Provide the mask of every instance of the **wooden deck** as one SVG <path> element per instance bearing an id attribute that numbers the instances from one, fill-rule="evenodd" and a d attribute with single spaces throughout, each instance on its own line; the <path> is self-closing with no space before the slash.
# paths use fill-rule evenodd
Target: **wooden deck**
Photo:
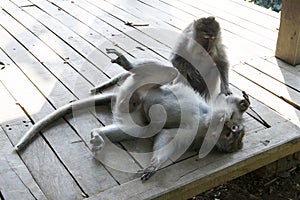
<path id="1" fill-rule="evenodd" d="M 1 0 L 0 7 L 0 177 L 0 200 L 29 199 L 152 199 L 186 199 L 219 184 L 244 174 L 300 150 L 300 130 L 299 126 L 300 112 L 300 66 L 292 67 L 274 58 L 279 25 L 279 14 L 240 0 L 138 0 Z M 110 165 L 104 165 L 93 159 L 89 149 L 90 129 L 111 123 L 109 110 L 104 108 L 97 109 L 97 117 L 91 112 L 76 113 L 75 118 L 67 117 L 59 121 L 45 131 L 23 152 L 18 154 L 13 151 L 13 146 L 32 124 L 59 107 L 75 99 L 88 97 L 90 88 L 121 72 L 121 68 L 109 65 L 111 59 L 105 52 L 105 48 L 115 48 L 132 56 L 141 55 L 165 60 L 179 32 L 194 19 L 210 15 L 216 16 L 223 29 L 223 40 L 227 47 L 231 65 L 230 80 L 232 90 L 237 93 L 244 89 L 251 97 L 252 107 L 266 122 L 265 124 L 251 109 L 245 116 L 247 131 L 244 141 L 244 148 L 237 153 L 223 154 L 213 152 L 203 159 L 197 159 L 196 152 L 187 154 L 177 161 L 172 160 L 148 181 L 143 184 L 135 172 L 149 164 L 149 158 L 136 153 L 145 143 L 123 142 L 119 147 L 130 151 L 121 155 L 114 154 L 108 155 L 111 160 Z M 128 26 L 125 22 L 131 22 L 140 26 Z"/>

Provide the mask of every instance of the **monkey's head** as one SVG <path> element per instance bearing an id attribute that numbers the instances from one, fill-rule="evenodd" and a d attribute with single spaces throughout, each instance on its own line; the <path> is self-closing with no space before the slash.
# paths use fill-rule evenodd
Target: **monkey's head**
<path id="1" fill-rule="evenodd" d="M 239 97 L 233 95 L 227 96 L 225 100 L 228 107 L 228 117 L 225 122 L 223 129 L 216 145 L 217 150 L 221 151 L 222 152 L 234 152 L 242 148 L 243 144 L 242 140 L 245 133 L 245 128 L 242 122 L 242 117 L 243 113 L 247 110 L 250 104 L 249 98 L 247 94 L 243 91 L 243 98 Z"/>
<path id="2" fill-rule="evenodd" d="M 194 21 L 193 26 L 193 34 L 194 40 L 195 40 L 202 45 L 203 48 L 208 52 L 210 52 L 211 49 L 218 40 L 220 36 L 220 27 L 219 23 L 215 20 L 215 17 L 211 16 L 206 18 L 201 18 L 197 20 Z"/>

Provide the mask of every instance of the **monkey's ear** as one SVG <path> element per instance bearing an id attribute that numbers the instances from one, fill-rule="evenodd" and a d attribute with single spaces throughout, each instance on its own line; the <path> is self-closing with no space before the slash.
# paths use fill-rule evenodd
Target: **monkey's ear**
<path id="1" fill-rule="evenodd" d="M 245 99 L 244 99 L 240 101 L 239 104 L 239 109 L 243 112 L 245 112 L 248 108 L 250 104 L 250 102 Z"/>
<path id="2" fill-rule="evenodd" d="M 215 21 L 215 17 L 213 16 L 211 16 L 207 18 L 208 20 L 212 22 Z"/>

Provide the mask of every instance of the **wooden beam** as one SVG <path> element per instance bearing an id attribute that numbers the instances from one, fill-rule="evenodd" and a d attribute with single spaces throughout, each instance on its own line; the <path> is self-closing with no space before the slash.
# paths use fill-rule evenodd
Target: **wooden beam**
<path id="1" fill-rule="evenodd" d="M 292 65 L 295 65 L 300 64 L 300 14 L 299 9 L 300 11 L 300 5 L 298 0 L 283 0 L 282 3 L 281 17 L 279 33 L 277 43 L 276 53 L 276 57 L 277 57 Z"/>

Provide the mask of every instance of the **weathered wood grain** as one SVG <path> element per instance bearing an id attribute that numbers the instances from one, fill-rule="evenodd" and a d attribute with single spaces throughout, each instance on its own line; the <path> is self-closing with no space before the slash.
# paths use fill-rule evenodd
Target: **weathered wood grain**
<path id="1" fill-rule="evenodd" d="M 263 13 L 262 17 L 267 15 L 268 16 L 269 16 L 273 18 L 273 20 L 277 20 L 277 24 L 279 23 L 278 20 L 280 18 L 279 14 L 271 10 L 265 8 L 261 6 L 257 5 L 253 3 L 248 4 L 250 3 L 246 1 L 233 0 L 230 0 L 229 4 L 231 2 L 237 4 L 238 6 L 245 7 L 245 8 L 253 10 L 253 11 L 250 12 L 256 11 L 255 12 Z M 253 14 L 255 14 L 254 12 Z"/>
<path id="2" fill-rule="evenodd" d="M 1 192 L 2 196 L 6 199 L 47 199 L 43 193 L 18 154 L 14 151 L 13 146 L 11 142 L 0 125 L 0 177 L 1 175 L 0 184 Z M 1 114 L 11 113 L 14 118 L 10 117 L 7 118 L 6 121 L 1 121 L 3 122 L 2 126 L 9 127 L 10 121 L 14 120 L 20 123 L 20 127 L 24 128 L 28 122 L 24 112 L 21 109 L 16 103 L 13 98 L 5 88 L 1 81 L 0 86 L 1 101 L 0 106 Z"/>
<path id="3" fill-rule="evenodd" d="M 241 151 L 231 154 L 223 154 L 221 155 L 217 153 L 211 154 L 204 159 L 198 160 L 195 157 L 173 165 L 166 168 L 160 171 L 148 182 L 142 184 L 139 180 L 135 180 L 114 188 L 108 190 L 96 196 L 88 199 L 147 199 L 186 199 L 192 197 L 200 192 L 222 183 L 226 181 L 237 177 L 271 162 L 279 158 L 300 150 L 299 141 L 300 128 L 289 123 L 283 123 L 268 129 L 264 130 L 246 137 L 245 147 Z M 269 145 L 265 146 L 260 140 L 270 140 Z M 283 130 L 286 134 L 282 134 Z"/>
<path id="4" fill-rule="evenodd" d="M 40 137 L 35 140 L 35 142 L 28 147 L 25 152 L 21 152 L 20 156 L 24 164 L 16 166 L 14 162 L 18 162 L 13 160 L 17 155 L 10 146 L 6 143 L 6 146 L 1 146 L 1 151 L 5 151 L 5 156 L 1 157 L 11 161 L 11 167 L 16 167 L 15 175 L 19 174 L 20 178 L 26 186 L 26 191 L 22 190 L 18 191 L 26 195 L 27 192 L 32 190 L 33 195 L 42 199 L 44 195 L 48 198 L 55 199 L 63 198 L 66 199 L 78 199 L 82 198 L 82 192 L 78 186 L 52 150 L 43 139 Z M 9 118 L 3 122 L 3 128 L 11 142 L 14 146 L 23 135 L 31 126 L 30 121 L 23 111 L 17 109 L 16 104 L 12 105 L 4 102 L 6 98 L 1 99 L 1 101 L 5 106 L 15 114 L 15 118 Z M 7 64 L 7 68 L 1 71 L 0 76 L 1 81 L 5 84 L 6 88 L 10 88 L 12 93 L 16 88 L 21 92 L 25 92 L 25 90 L 29 90 L 31 86 L 25 76 L 19 71 L 11 60 L 0 50 L 0 59 Z M 9 183 L 2 185 L 5 196 L 6 190 L 13 192 L 12 186 L 20 184 L 16 182 L 11 185 Z M 42 195 L 32 180 L 34 179 L 43 193 Z M 25 164 L 32 176 L 31 179 L 23 165 Z M 1 97 L 6 95 L 1 90 Z M 0 47 L 3 48 L 3 44 L 1 42 Z M 18 102 L 20 106 L 24 102 Z M 0 142 L 5 142 L 1 138 Z M 3 178 L 5 181 L 5 177 L 3 174 Z M 16 99 L 19 99 L 16 94 Z M 2 174 L 4 171 L 0 170 Z"/>
<path id="5" fill-rule="evenodd" d="M 295 90 L 296 91 L 300 91 L 300 81 L 299 77 L 300 75 L 300 71 L 295 67 L 289 66 L 291 65 L 285 66 L 284 66 L 279 63 L 273 63 L 265 59 L 259 58 L 254 58 L 249 60 L 245 61 L 245 63 L 276 80 L 282 83 Z"/>
<path id="6" fill-rule="evenodd" d="M 299 11 L 300 9 L 300 5 L 298 1 L 296 0 L 283 0 L 282 3 L 281 16 L 280 21 L 280 25 L 278 37 L 276 51 L 276 57 L 277 57 L 292 65 L 295 65 L 300 64 L 300 15 Z"/>
<path id="7" fill-rule="evenodd" d="M 263 58 L 277 66 L 279 66 L 281 68 L 285 69 L 287 71 L 291 72 L 292 74 L 299 75 L 300 71 L 300 65 L 299 65 L 292 67 L 291 66 L 291 65 L 279 59 L 274 56 L 265 58 Z"/>
<path id="8" fill-rule="evenodd" d="M 278 30 L 279 24 L 279 20 L 280 14 L 273 11 L 269 11 L 266 9 L 256 5 L 253 6 L 247 2 L 244 2 L 230 1 L 214 0 L 210 1 L 200 0 L 201 3 L 195 6 L 201 8 L 201 4 L 206 4 L 209 5 L 217 10 L 221 10 L 244 20 L 248 21 L 254 25 L 252 29 L 250 25 L 247 28 L 248 23 L 243 23 L 239 26 L 243 26 L 250 31 L 258 32 L 256 34 L 263 34 L 264 32 L 272 35 L 272 40 L 276 39 L 277 35 L 275 35 L 265 30 L 266 29 L 271 31 L 274 33 L 278 33 L 277 28 Z M 237 22 L 231 18 L 224 17 L 230 21 Z M 187 2 L 195 2 L 195 0 L 190 0 Z M 248 9 L 252 7 L 254 9 Z M 262 29 L 259 28 L 262 27 L 265 29 Z M 263 18 L 265 20 L 260 20 Z"/>
<path id="9" fill-rule="evenodd" d="M 292 120 L 296 123 L 298 123 L 300 114 L 298 110 L 281 99 L 275 96 L 271 93 L 265 90 L 265 89 L 254 83 L 253 83 L 251 79 L 250 80 L 243 76 L 233 71 L 234 72 L 230 73 L 230 78 L 231 82 L 238 83 L 238 87 L 246 92 L 275 111 L 283 116 L 287 119 Z"/>
<path id="10" fill-rule="evenodd" d="M 299 92 L 289 87 L 283 83 L 278 81 L 271 77 L 252 67 L 247 64 L 243 65 L 237 65 L 232 67 L 233 71 L 234 71 L 240 74 L 246 78 L 250 80 L 266 90 L 272 93 L 279 98 L 283 99 L 290 103 L 292 105 L 298 106 L 300 109 L 300 97 Z"/>
<path id="11" fill-rule="evenodd" d="M 94 116 L 79 112 L 73 112 L 74 118 L 68 120 L 73 126 L 73 127 L 82 138 L 74 141 L 79 141 L 82 139 L 89 147 L 90 131 L 94 128 L 102 126 Z M 76 71 L 72 71 L 71 68 L 67 71 L 63 72 L 69 76 L 59 76 L 60 80 L 79 98 L 83 98 L 89 95 L 89 90 L 91 87 L 91 85 L 79 76 L 80 77 L 76 76 Z M 115 155 L 114 159 L 119 160 L 123 160 L 123 163 L 127 163 L 127 166 L 133 170 L 137 171 L 139 168 L 138 166 L 130 156 L 123 152 L 123 154 L 116 157 L 117 154 L 112 154 Z M 115 175 L 118 182 L 122 182 L 130 180 L 135 175 L 131 174 L 127 174 L 128 177 L 124 176 L 125 173 L 114 170 L 112 173 Z M 74 59 L 76 58 L 76 55 L 72 49 L 65 46 L 62 41 L 61 41 L 56 38 L 56 44 L 59 44 L 60 52 L 65 51 L 69 53 L 68 55 Z M 42 35 L 41 33 L 43 29 L 37 23 L 34 32 L 37 36 Z M 51 62 L 54 62 L 55 55 L 52 54 L 51 61 L 43 62 L 48 65 L 52 71 L 55 71 L 55 68 L 51 66 Z M 48 20 L 50 25 L 54 32 L 59 29 L 66 30 L 61 27 L 53 26 L 52 20 Z M 45 21 L 41 12 L 42 11 L 35 10 L 36 16 L 39 16 L 39 20 Z M 104 187 L 110 186 L 96 177 L 95 175 L 93 179 L 97 179 Z M 94 187 L 100 189 L 101 191 L 101 187 L 97 186 L 97 184 L 92 185 L 94 186 L 88 187 L 90 191 Z M 51 40 L 43 39 L 46 45 L 50 43 L 51 47 Z M 21 22 L 26 23 L 31 20 L 22 20 L 22 18 L 18 18 Z M 78 46 L 78 51 L 83 51 L 85 50 Z M 36 57 L 42 56 L 35 52 Z M 57 98 L 52 101 L 56 102 L 59 97 L 55 97 Z M 65 31 L 65 35 L 68 35 L 69 32 Z M 75 88 L 71 85 L 76 83 Z M 45 51 L 47 48 L 45 45 L 44 47 Z M 90 71 L 95 70 L 93 67 Z M 93 165 L 97 164 L 97 162 L 94 162 Z M 47 53 L 51 55 L 51 52 L 47 51 L 50 53 Z M 57 59 L 59 63 L 59 58 L 57 58 Z M 111 115 L 107 116 L 111 118 Z M 90 173 L 91 176 L 94 173 Z M 120 178 L 117 178 L 119 174 Z M 90 185 L 92 182 L 90 179 Z M 89 70 L 88 68 L 84 70 Z M 104 112 L 100 114 L 105 114 Z M 48 34 L 51 36 L 51 33 Z M 97 71 L 94 72 L 97 74 Z M 65 57 L 66 56 L 60 56 Z M 69 62 L 72 63 L 72 61 Z M 96 77 L 95 76 L 94 81 Z M 98 176 L 101 177 L 101 175 Z"/>
<path id="12" fill-rule="evenodd" d="M 45 139 L 38 137 L 21 155 L 31 174 L 47 198 L 52 199 L 82 199 L 82 192 L 94 197 L 90 199 L 150 199 L 158 197 L 168 199 L 180 198 L 185 199 L 227 180 L 234 178 L 293 152 L 299 150 L 299 128 L 288 122 L 291 118 L 295 124 L 299 123 L 299 112 L 278 97 L 279 93 L 275 87 L 283 89 L 289 88 L 283 97 L 296 103 L 299 96 L 297 73 L 298 69 L 294 69 L 272 58 L 278 25 L 278 15 L 248 3 L 235 0 L 219 1 L 147 0 L 133 1 L 89 0 L 64 1 L 56 0 L 3 0 L 1 4 L 0 18 L 5 20 L 0 27 L 0 46 L 7 55 L 0 56 L 0 61 L 5 57 L 9 56 L 5 69 L 0 71 L 5 76 L 0 78 L 17 101 L 26 109 L 27 113 L 35 121 L 68 101 L 89 96 L 88 89 L 123 71 L 120 67 L 109 65 L 111 55 L 106 55 L 105 48 L 116 48 L 121 52 L 130 54 L 129 58 L 142 56 L 167 60 L 169 52 L 179 33 L 194 19 L 202 16 L 215 15 L 221 20 L 221 27 L 224 23 L 223 40 L 227 46 L 231 65 L 236 65 L 241 61 L 245 61 L 230 72 L 231 89 L 237 94 L 244 90 L 250 95 L 253 108 L 272 127 L 267 129 L 250 109 L 245 116 L 246 132 L 244 148 L 239 152 L 232 154 L 222 154 L 212 153 L 203 160 L 197 160 L 188 153 L 178 160 L 168 162 L 149 182 L 141 183 L 138 176 L 116 171 L 108 166 L 104 168 L 89 155 L 89 129 L 111 123 L 111 115 L 108 108 L 97 108 L 94 114 L 85 111 L 74 113 L 75 119 L 67 117 L 44 131 Z M 110 151 L 111 161 L 116 164 L 132 163 L 125 167 L 137 169 L 148 165 L 151 154 L 145 156 L 139 153 L 151 148 L 151 141 L 147 140 L 140 143 L 134 141 L 123 143 L 119 147 L 131 151 L 127 156 L 117 155 L 114 151 Z M 0 115 L 0 123 L 14 144 L 30 125 L 27 121 L 10 121 L 8 127 L 3 126 L 18 113 L 18 109 L 9 115 Z M 51 186 L 46 188 L 47 179 L 51 180 L 60 174 L 57 184 L 51 181 Z M 127 26 L 126 22 L 150 25 L 146 26 Z M 73 188 L 66 194 L 61 194 L 68 187 Z M 159 31 L 162 27 L 167 28 L 168 32 Z M 13 85 L 19 79 L 22 84 Z M 67 185 L 62 187 L 62 181 L 66 181 Z M 229 8 L 235 8 L 232 12 L 228 12 Z M 35 155 L 36 148 L 41 150 Z M 4 108 L 7 114 L 10 109 Z M 49 166 L 44 162 L 52 162 Z M 271 141 L 266 146 L 266 140 Z M 269 84 L 262 81 L 267 79 Z M 12 78 L 16 74 L 17 80 Z M 271 69 L 276 66 L 276 71 Z M 44 153 L 49 156 L 44 158 Z M 50 193 L 57 190 L 56 194 Z M 9 167 L 4 163 L 5 168 Z"/>
<path id="13" fill-rule="evenodd" d="M 48 138 L 50 143 L 72 174 L 82 186 L 87 193 L 92 193 L 98 190 L 100 191 L 113 185 L 116 184 L 104 167 L 98 163 L 91 161 L 93 158 L 84 142 L 74 143 L 74 141 L 80 141 L 82 140 L 72 128 L 66 123 L 61 120 L 55 128 L 53 126 L 45 132 L 45 136 Z M 49 51 L 48 57 L 43 57 L 43 64 L 40 63 L 33 55 L 28 53 L 21 45 L 17 43 L 2 28 L 1 33 L 1 37 L 6 39 L 6 41 L 11 41 L 9 45 L 14 46 L 14 50 L 6 47 L 3 48 L 14 60 L 27 76 L 30 76 L 32 81 L 37 85 L 44 95 L 47 95 L 48 97 L 55 106 L 59 106 L 68 102 L 74 98 L 60 82 L 45 69 L 44 64 L 55 67 L 59 67 L 59 62 L 53 62 Z M 46 100 L 35 88 L 29 85 L 25 93 L 19 88 L 25 85 L 12 84 L 11 81 L 9 85 L 11 91 L 15 91 L 16 99 L 21 103 L 31 116 L 35 122 L 54 110 L 52 106 Z M 11 26 L 10 30 L 14 33 L 21 29 L 14 21 L 9 21 L 9 18 L 6 18 L 6 22 L 10 22 L 10 24 L 5 24 L 7 29 Z M 27 45 L 25 38 L 20 37 L 18 38 L 23 41 L 23 45 Z M 87 119 L 82 121 L 88 128 L 89 122 Z M 55 72 L 61 73 L 68 68 L 64 68 L 63 69 L 59 69 Z M 75 128 L 77 123 L 80 127 L 81 120 L 75 121 Z M 78 115 L 77 118 L 84 116 L 83 119 L 89 115 Z M 26 36 L 26 31 L 22 31 L 22 36 Z M 35 56 L 41 56 L 40 59 L 44 55 L 36 53 Z M 75 162 L 79 160 L 80 160 L 86 164 Z M 81 177 L 90 177 L 87 179 L 81 179 Z M 73 77 L 68 77 L 71 82 Z M 34 95 L 34 99 L 29 97 Z M 62 134 L 57 135 L 57 131 Z M 44 48 L 45 52 L 47 49 L 45 46 Z M 32 38 L 31 43 L 35 40 Z M 98 178 L 102 176 L 102 180 Z M 6 81 L 10 81 L 8 78 Z M 76 76 L 74 77 L 76 81 Z"/>

